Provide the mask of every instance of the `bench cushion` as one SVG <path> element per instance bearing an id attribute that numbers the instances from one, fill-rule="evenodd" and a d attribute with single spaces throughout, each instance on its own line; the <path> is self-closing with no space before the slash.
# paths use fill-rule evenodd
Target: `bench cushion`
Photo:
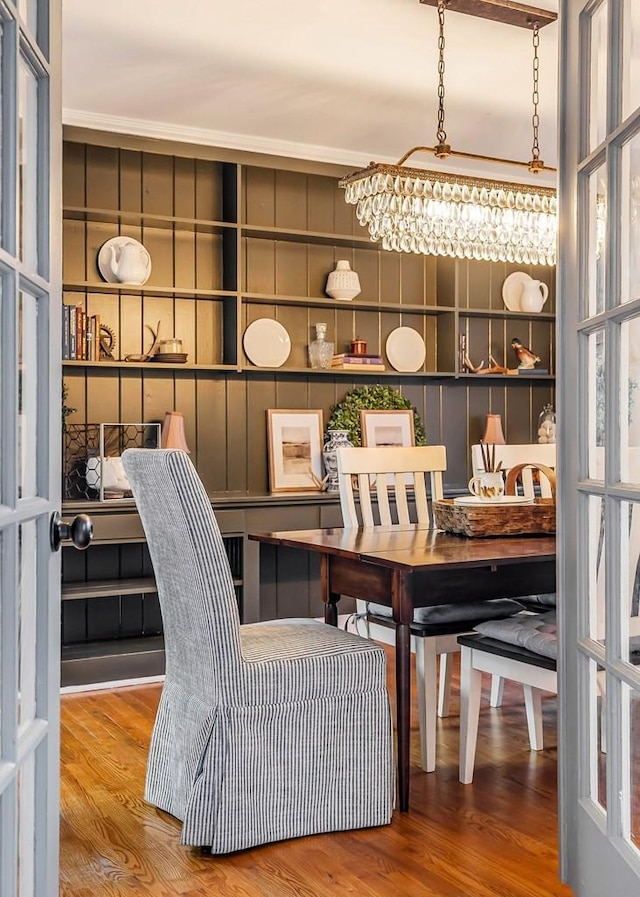
<path id="1" fill-rule="evenodd" d="M 444 624 L 485 620 L 501 619 L 519 613 L 522 609 L 522 605 L 515 600 L 502 598 L 485 601 L 437 605 L 428 607 L 419 607 L 414 610 L 414 622 L 421 624 Z M 392 618 L 392 610 L 390 606 L 368 603 L 368 612 L 380 616 Z"/>

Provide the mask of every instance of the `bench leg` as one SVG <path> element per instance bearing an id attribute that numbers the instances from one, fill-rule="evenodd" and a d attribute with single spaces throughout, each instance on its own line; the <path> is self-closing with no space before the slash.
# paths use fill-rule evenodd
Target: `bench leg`
<path id="1" fill-rule="evenodd" d="M 437 656 L 435 652 L 435 639 L 416 638 L 416 670 L 421 752 L 421 767 L 426 772 L 431 772 L 435 770 L 436 760 L 437 667 Z"/>
<path id="2" fill-rule="evenodd" d="M 460 782 L 467 784 L 472 782 L 474 769 L 479 717 L 482 677 L 481 672 L 472 668 L 473 658 L 473 649 L 462 645 L 461 652 L 460 712 L 459 778 Z"/>
<path id="3" fill-rule="evenodd" d="M 438 690 L 438 717 L 445 718 L 449 716 L 449 711 L 451 682 L 453 667 L 453 654 L 447 653 L 440 654 L 440 666 Z"/>
<path id="4" fill-rule="evenodd" d="M 543 736 L 541 690 L 529 685 L 523 685 L 528 730 L 531 749 L 537 751 L 543 749 Z"/>
<path id="5" fill-rule="evenodd" d="M 490 706 L 495 708 L 502 706 L 504 687 L 504 678 L 497 675 L 492 675 L 491 680 L 491 689 Z"/>

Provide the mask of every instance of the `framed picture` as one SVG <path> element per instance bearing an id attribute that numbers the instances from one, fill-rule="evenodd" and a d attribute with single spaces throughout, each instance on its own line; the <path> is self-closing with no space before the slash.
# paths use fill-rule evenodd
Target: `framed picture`
<path id="1" fill-rule="evenodd" d="M 282 410 L 268 409 L 268 419 L 269 478 L 271 492 L 298 491 L 322 491 L 322 445 L 323 417 L 322 410 Z"/>
<path id="2" fill-rule="evenodd" d="M 366 447 L 387 447 L 391 446 L 406 447 L 415 445 L 414 426 L 414 415 L 412 410 L 361 410 L 360 416 L 362 439 L 362 445 Z"/>

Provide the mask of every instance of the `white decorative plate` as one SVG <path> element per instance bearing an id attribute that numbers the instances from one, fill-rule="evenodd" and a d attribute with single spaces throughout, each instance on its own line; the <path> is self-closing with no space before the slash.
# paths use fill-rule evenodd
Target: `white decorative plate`
<path id="1" fill-rule="evenodd" d="M 489 499 L 480 498 L 472 495 L 457 497 L 453 499 L 454 504 L 466 506 L 499 505 L 528 505 L 533 503 L 533 498 L 529 498 L 516 495 L 506 495 L 495 498 Z"/>
<path id="2" fill-rule="evenodd" d="M 100 248 L 97 259 L 97 263 L 100 274 L 107 283 L 125 283 L 141 285 L 147 282 L 151 273 L 151 258 L 143 244 L 133 238 L 124 236 L 117 236 L 106 241 Z M 124 246 L 130 246 L 129 251 L 135 260 L 133 268 L 136 276 L 130 280 L 124 281 L 115 275 L 111 267 L 112 259 L 112 246 L 121 260 Z"/>
<path id="3" fill-rule="evenodd" d="M 267 318 L 254 320 L 246 329 L 243 336 L 243 346 L 248 359 L 255 365 L 261 367 L 280 367 L 287 359 L 291 350 L 291 341 L 287 330 L 277 321 Z"/>
<path id="4" fill-rule="evenodd" d="M 524 282 L 531 280 L 530 275 L 522 271 L 516 271 L 506 277 L 503 283 L 502 290 L 503 301 L 507 309 L 511 311 L 520 311 L 520 301 Z"/>
<path id="5" fill-rule="evenodd" d="M 426 356 L 426 347 L 423 339 L 417 331 L 409 327 L 398 327 L 391 332 L 386 342 L 386 353 L 390 363 L 394 369 L 400 372 L 416 372 L 422 367 Z"/>

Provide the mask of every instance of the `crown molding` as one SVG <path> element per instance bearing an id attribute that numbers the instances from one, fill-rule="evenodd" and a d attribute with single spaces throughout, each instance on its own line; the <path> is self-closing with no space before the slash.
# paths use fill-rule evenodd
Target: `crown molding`
<path id="1" fill-rule="evenodd" d="M 183 126 L 162 122 L 81 111 L 62 108 L 63 125 L 80 129 L 126 135 L 132 137 L 201 146 L 251 154 L 314 162 L 345 167 L 357 170 L 362 168 L 370 161 L 364 153 L 334 147 L 320 146 L 262 137 Z M 424 163 L 415 166 L 444 173 L 448 171 L 463 176 L 505 181 L 555 188 L 555 178 L 548 175 L 536 176 L 521 171 L 520 176 L 514 176 L 513 167 L 496 165 L 470 165 L 458 158 L 443 163 L 433 157 L 425 157 Z M 376 154 L 376 163 L 395 165 L 399 156 L 387 157 Z"/>
<path id="2" fill-rule="evenodd" d="M 176 125 L 168 123 L 87 112 L 62 108 L 63 125 L 105 131 L 147 138 L 189 143 L 253 153 L 288 157 L 360 168 L 366 164 L 363 153 L 331 147 L 312 145 L 249 135 Z M 382 160 L 391 163 L 397 160 L 389 158 Z"/>

